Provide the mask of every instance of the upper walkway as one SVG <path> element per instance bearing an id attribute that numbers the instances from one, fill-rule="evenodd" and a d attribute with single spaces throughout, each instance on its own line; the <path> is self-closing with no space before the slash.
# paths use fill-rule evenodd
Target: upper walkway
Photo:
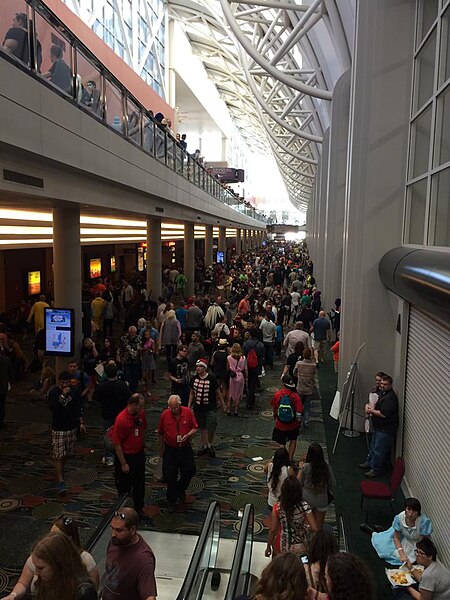
<path id="1" fill-rule="evenodd" d="M 104 209 L 201 223 L 257 229 L 265 228 L 265 220 L 210 175 L 205 167 L 193 159 L 120 82 L 41 2 L 35 2 L 31 6 L 24 2 L 29 18 L 35 25 L 28 33 L 28 45 L 33 50 L 20 60 L 12 54 L 0 51 L 0 72 L 0 191 L 2 203 L 47 206 L 63 202 L 72 202 Z M 54 47 L 61 49 L 62 55 L 58 60 L 60 69 L 66 73 L 66 84 L 48 75 L 56 63 L 50 59 Z"/>

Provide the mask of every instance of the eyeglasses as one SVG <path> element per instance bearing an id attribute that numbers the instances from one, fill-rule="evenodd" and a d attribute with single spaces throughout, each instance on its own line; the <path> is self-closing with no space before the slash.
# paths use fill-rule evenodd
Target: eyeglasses
<path id="1" fill-rule="evenodd" d="M 425 556 L 427 556 L 427 554 L 421 550 L 417 549 L 414 550 L 414 551 L 416 555 Z"/>
<path id="2" fill-rule="evenodd" d="M 118 511 L 115 511 L 114 513 L 114 517 L 116 517 L 122 519 L 122 520 L 126 520 L 126 516 L 125 514 Z"/>

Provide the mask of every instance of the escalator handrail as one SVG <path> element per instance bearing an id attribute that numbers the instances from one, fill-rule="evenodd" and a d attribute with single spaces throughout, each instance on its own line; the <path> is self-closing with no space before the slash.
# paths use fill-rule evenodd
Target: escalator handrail
<path id="1" fill-rule="evenodd" d="M 92 553 L 92 551 L 95 546 L 104 533 L 107 528 L 110 524 L 115 512 L 119 510 L 125 503 L 130 498 L 126 493 L 119 496 L 100 524 L 96 529 L 89 539 L 85 547 L 87 552 Z"/>
<path id="2" fill-rule="evenodd" d="M 216 501 L 212 501 L 209 506 L 207 514 L 199 537 L 196 544 L 187 572 L 183 584 L 177 597 L 177 600 L 184 600 L 188 598 L 192 587 L 198 574 L 200 564 L 203 553 L 203 549 L 209 538 L 210 532 L 217 520 L 220 522 L 220 504 Z"/>
<path id="3" fill-rule="evenodd" d="M 249 531 L 251 534 L 250 562 L 251 565 L 251 555 L 253 543 L 254 513 L 254 509 L 252 504 L 248 502 L 245 506 L 241 522 L 241 524 L 232 565 L 228 584 L 225 596 L 225 600 L 234 600 L 238 592 L 237 588 L 241 575 L 242 564 L 247 543 Z M 250 570 L 247 574 L 246 589 L 250 580 Z M 239 590 L 243 593 L 247 593 L 249 589 Z"/>

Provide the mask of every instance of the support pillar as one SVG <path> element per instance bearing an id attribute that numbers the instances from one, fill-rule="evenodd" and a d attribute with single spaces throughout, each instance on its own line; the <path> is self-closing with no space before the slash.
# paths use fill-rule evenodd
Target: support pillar
<path id="1" fill-rule="evenodd" d="M 218 251 L 222 251 L 224 254 L 224 258 L 226 255 L 226 228 L 222 226 L 219 226 L 218 248 Z"/>
<path id="2" fill-rule="evenodd" d="M 205 225 L 205 266 L 208 267 L 213 263 L 213 225 Z"/>
<path id="3" fill-rule="evenodd" d="M 6 313 L 6 291 L 5 270 L 5 251 L 0 249 L 0 313 Z"/>
<path id="4" fill-rule="evenodd" d="M 194 227 L 194 223 L 184 223 L 184 260 L 183 267 L 184 273 L 187 278 L 187 280 L 185 292 L 187 296 L 193 296 L 194 294 L 195 280 L 195 248 Z"/>
<path id="5" fill-rule="evenodd" d="M 248 251 L 248 246 L 247 242 L 248 238 L 247 237 L 248 231 L 245 229 L 243 229 L 242 232 L 242 250 L 244 253 Z"/>
<path id="6" fill-rule="evenodd" d="M 78 357 L 80 353 L 82 340 L 82 311 L 81 300 L 82 282 L 81 259 L 80 226 L 80 211 L 78 205 L 73 207 L 54 207 L 53 212 L 53 259 L 55 304 L 55 308 L 73 308 L 75 315 L 75 325 L 74 356 Z M 56 374 L 66 369 L 68 357 L 56 357 Z"/>
<path id="7" fill-rule="evenodd" d="M 241 235 L 241 230 L 240 228 L 236 228 L 235 246 L 236 250 L 236 255 L 238 255 L 242 252 Z"/>
<path id="8" fill-rule="evenodd" d="M 147 289 L 153 301 L 157 301 L 162 292 L 162 257 L 161 234 L 161 219 L 156 217 L 147 218 Z"/>

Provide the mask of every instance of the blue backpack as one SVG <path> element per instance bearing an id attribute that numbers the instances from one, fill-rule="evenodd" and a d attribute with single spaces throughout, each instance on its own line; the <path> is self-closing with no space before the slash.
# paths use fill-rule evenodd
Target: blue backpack
<path id="1" fill-rule="evenodd" d="M 295 420 L 296 416 L 296 412 L 292 403 L 290 395 L 283 395 L 280 400 L 279 405 L 277 411 L 277 417 L 280 422 L 286 424 L 291 423 Z"/>

